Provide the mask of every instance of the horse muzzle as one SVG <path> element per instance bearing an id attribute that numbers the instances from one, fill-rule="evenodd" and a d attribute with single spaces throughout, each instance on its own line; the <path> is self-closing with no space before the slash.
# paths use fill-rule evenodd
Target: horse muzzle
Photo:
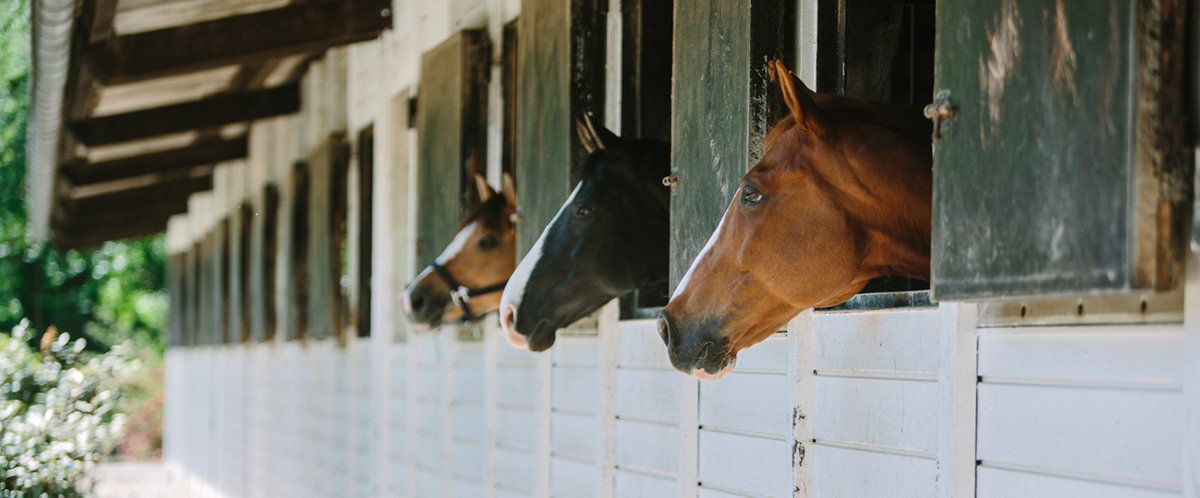
<path id="1" fill-rule="evenodd" d="M 719 321 L 706 320 L 695 323 L 679 323 L 665 311 L 659 314 L 657 321 L 658 331 L 667 347 L 669 358 L 673 367 L 683 373 L 704 380 L 718 380 L 733 370 L 736 362 L 736 356 L 729 353 L 728 340 L 718 335 Z"/>

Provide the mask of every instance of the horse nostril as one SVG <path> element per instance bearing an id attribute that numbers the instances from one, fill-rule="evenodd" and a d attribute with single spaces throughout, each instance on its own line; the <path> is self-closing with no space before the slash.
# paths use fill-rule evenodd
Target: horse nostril
<path id="1" fill-rule="evenodd" d="M 516 309 L 514 305 L 510 303 L 504 303 L 501 307 L 500 319 L 501 327 L 506 331 L 515 331 L 515 325 Z"/>
<path id="2" fill-rule="evenodd" d="M 421 311 L 426 303 L 426 300 L 421 292 L 414 292 L 410 297 L 409 301 L 410 303 L 411 309 L 413 312 L 417 312 Z"/>
<path id="3" fill-rule="evenodd" d="M 515 347 L 522 349 L 528 349 L 529 345 L 527 338 L 515 329 L 516 307 L 510 303 L 502 303 L 500 313 L 500 324 L 505 333 L 507 340 Z"/>
<path id="4" fill-rule="evenodd" d="M 660 314 L 657 319 L 657 327 L 659 335 L 666 346 L 670 347 L 671 341 L 670 342 L 671 328 L 669 320 L 664 314 Z"/>

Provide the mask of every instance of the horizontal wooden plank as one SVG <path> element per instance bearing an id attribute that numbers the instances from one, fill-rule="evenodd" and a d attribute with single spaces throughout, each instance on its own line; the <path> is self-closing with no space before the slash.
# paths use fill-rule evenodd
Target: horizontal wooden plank
<path id="1" fill-rule="evenodd" d="M 675 478 L 680 475 L 681 432 L 678 427 L 619 419 L 616 423 L 616 464 L 618 468 Z"/>
<path id="2" fill-rule="evenodd" d="M 452 438 L 458 441 L 469 441 L 482 444 L 486 439 L 486 426 L 483 406 L 475 406 L 456 404 L 451 407 L 450 411 L 451 425 L 450 429 Z"/>
<path id="3" fill-rule="evenodd" d="M 601 472 L 597 466 L 560 458 L 553 458 L 551 462 L 551 486 L 552 496 L 573 497 L 584 498 L 598 496 L 601 488 L 600 483 Z"/>
<path id="4" fill-rule="evenodd" d="M 978 431 L 977 458 L 986 463 L 1012 464 L 1071 473 L 1084 473 L 1112 480 L 1132 482 L 1154 482 L 1166 487 L 1179 489 L 1182 472 L 1182 441 L 1179 436 L 1186 426 L 1182 393 L 1035 386 L 993 385 L 983 383 L 978 389 Z"/>
<path id="5" fill-rule="evenodd" d="M 937 383 L 868 379 L 817 377 L 814 382 L 814 397 L 817 401 L 811 409 L 810 419 L 813 427 L 813 437 L 817 439 L 864 444 L 924 454 L 932 457 L 937 450 L 938 416 L 938 387 Z"/>
<path id="6" fill-rule="evenodd" d="M 97 77 L 107 85 L 198 70 L 225 65 L 257 63 L 294 54 L 321 52 L 333 47 L 373 39 L 391 25 L 391 0 L 326 0 L 298 3 L 285 7 L 111 38 L 88 46 L 87 55 L 97 69 Z"/>
<path id="7" fill-rule="evenodd" d="M 1042 474 L 985 467 L 977 468 L 977 498 L 1057 498 L 1071 496 L 1093 498 L 1163 498 L 1180 496 L 1178 492 L 1151 489 Z"/>
<path id="8" fill-rule="evenodd" d="M 151 174 L 162 174 L 204 165 L 208 165 L 248 157 L 248 141 L 245 134 L 235 138 L 201 142 L 189 146 L 137 156 L 91 164 L 85 163 L 72 163 L 63 166 L 63 171 L 72 184 L 79 185 L 98 183 Z"/>
<path id="9" fill-rule="evenodd" d="M 618 365 L 651 366 L 667 369 L 672 368 L 668 359 L 666 349 L 657 331 L 655 321 L 651 320 L 620 321 L 618 344 L 619 342 Z"/>
<path id="10" fill-rule="evenodd" d="M 602 429 L 599 417 L 574 415 L 561 413 L 553 413 L 551 421 L 551 450 L 554 455 L 560 456 L 583 462 L 596 463 L 599 455 L 597 447 L 599 443 Z"/>
<path id="11" fill-rule="evenodd" d="M 739 430 L 785 437 L 791 434 L 793 405 L 790 388 L 792 384 L 786 375 L 740 373 L 736 370 L 718 382 L 700 382 L 700 409 L 699 420 L 702 427 L 726 430 Z"/>
<path id="12" fill-rule="evenodd" d="M 701 430 L 699 437 L 699 471 L 698 478 L 702 486 L 712 486 L 718 489 L 735 491 L 754 496 L 792 497 L 792 480 L 791 443 L 786 440 L 780 440 L 730 434 Z"/>
<path id="13" fill-rule="evenodd" d="M 565 336 L 559 337 L 551 351 L 553 356 L 554 365 L 581 366 L 596 366 L 599 362 L 600 345 L 598 336 Z"/>
<path id="14" fill-rule="evenodd" d="M 520 411 L 501 408 L 497 410 L 497 426 L 503 428 L 495 434 L 494 443 L 498 446 L 506 447 L 512 449 L 520 449 L 532 451 L 537 445 L 537 439 L 538 435 L 536 414 L 531 411 Z"/>
<path id="15" fill-rule="evenodd" d="M 914 371 L 937 372 L 939 360 L 938 344 L 940 327 L 949 325 L 937 309 L 908 310 L 903 309 L 873 311 L 814 313 L 815 335 L 813 345 L 814 369 L 845 369 L 879 371 Z"/>
<path id="16" fill-rule="evenodd" d="M 937 461 L 898 455 L 876 453 L 817 445 L 807 447 L 806 459 L 812 460 L 812 487 L 810 497 L 936 497 L 937 481 Z"/>
<path id="17" fill-rule="evenodd" d="M 537 456 L 530 452 L 517 451 L 501 448 L 497 448 L 496 453 L 496 476 L 497 488 L 513 491 L 528 496 L 536 486 L 538 477 L 537 466 Z"/>
<path id="18" fill-rule="evenodd" d="M 518 407 L 533 409 L 538 403 L 538 392 L 540 381 L 537 370 L 531 367 L 521 367 L 517 368 L 501 368 L 496 373 L 498 390 L 496 394 L 497 402 L 505 406 Z"/>
<path id="19" fill-rule="evenodd" d="M 676 480 L 667 477 L 636 472 L 620 469 L 615 472 L 615 496 L 626 497 L 635 497 L 639 496 L 648 497 L 662 497 L 667 498 L 681 495 L 682 488 Z"/>
<path id="20" fill-rule="evenodd" d="M 598 415 L 601 410 L 600 372 L 598 368 L 561 368 L 555 367 L 552 372 L 552 385 L 553 395 L 551 404 L 554 410 L 591 415 Z"/>
<path id="21" fill-rule="evenodd" d="M 67 126 L 82 143 L 90 146 L 106 145 L 154 136 L 284 115 L 299 111 L 301 102 L 299 84 L 293 83 L 281 87 L 218 95 L 200 100 L 161 107 L 73 121 Z"/>
<path id="22" fill-rule="evenodd" d="M 618 417 L 675 423 L 680 419 L 683 393 L 686 378 L 673 370 L 666 371 L 652 370 L 637 370 L 619 369 L 617 373 L 616 400 L 616 413 Z"/>
<path id="23" fill-rule="evenodd" d="M 979 337 L 979 374 L 987 382 L 1021 382 L 1078 385 L 1143 387 L 1149 389 L 1181 389 L 1184 364 L 1183 351 L 1184 335 L 1182 325 L 1153 325 L 1151 326 L 1057 327 L 981 329 Z"/>
<path id="24" fill-rule="evenodd" d="M 450 444 L 451 457 L 450 468 L 454 481 L 481 484 L 485 473 L 485 453 L 481 444 L 473 444 L 456 441 Z M 465 496 L 456 494 L 453 496 Z"/>

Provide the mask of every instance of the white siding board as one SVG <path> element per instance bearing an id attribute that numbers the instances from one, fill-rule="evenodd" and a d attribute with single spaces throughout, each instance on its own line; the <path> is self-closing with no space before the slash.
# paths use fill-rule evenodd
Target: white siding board
<path id="1" fill-rule="evenodd" d="M 978 393 L 978 458 L 986 463 L 993 461 L 1104 476 L 1112 479 L 1151 483 L 1176 489 L 1180 488 L 1182 445 L 1180 437 L 1184 427 L 1182 398 L 1178 393 L 1030 386 L 993 385 L 981 384 Z"/>
<path id="2" fill-rule="evenodd" d="M 556 413 L 552 422 L 551 448 L 555 456 L 565 456 L 577 461 L 595 463 L 598 455 L 598 450 L 597 446 L 600 440 L 597 436 L 600 430 L 600 423 L 599 418 L 562 413 Z"/>
<path id="3" fill-rule="evenodd" d="M 615 497 L 661 497 L 666 498 L 680 496 L 680 486 L 674 479 L 661 476 L 651 475 L 620 469 L 615 472 Z"/>
<path id="4" fill-rule="evenodd" d="M 977 472 L 978 486 L 978 498 L 1066 498 L 1070 497 L 1089 498 L 1164 498 L 1181 496 L 1176 492 L 1142 488 L 1042 474 L 985 467 L 980 467 Z"/>
<path id="5" fill-rule="evenodd" d="M 626 469 L 673 477 L 681 474 L 679 466 L 681 449 L 680 428 L 673 426 L 624 420 L 618 420 L 616 426 L 616 459 L 618 468 Z"/>
<path id="6" fill-rule="evenodd" d="M 791 445 L 785 440 L 701 430 L 699 434 L 699 472 L 701 488 L 708 487 L 745 493 L 750 495 L 779 497 L 790 496 L 792 491 L 791 478 Z"/>
<path id="7" fill-rule="evenodd" d="M 593 464 L 582 463 L 569 459 L 554 457 L 551 462 L 552 467 L 551 496 L 566 498 L 583 498 L 599 496 L 600 483 L 599 479 L 600 475 Z"/>
<path id="8" fill-rule="evenodd" d="M 807 458 L 811 458 L 813 463 L 812 476 L 813 497 L 835 497 L 854 498 L 861 497 L 926 497 L 935 495 L 937 462 L 933 460 L 909 456 L 879 453 L 819 445 L 809 446 Z"/>
<path id="9" fill-rule="evenodd" d="M 1178 389 L 1182 382 L 1183 366 L 1183 329 L 1177 325 L 1148 326 L 1065 327 L 1012 329 L 981 329 L 979 341 L 979 373 L 987 383 L 989 377 L 1046 382 L 1129 385 L 1136 384 L 1151 388 Z"/>
<path id="10" fill-rule="evenodd" d="M 640 370 L 618 369 L 616 384 L 616 408 L 618 418 L 630 418 L 674 423 L 678 421 L 682 395 L 680 374 L 672 370 Z"/>
<path id="11" fill-rule="evenodd" d="M 817 402 L 812 416 L 814 439 L 861 443 L 907 450 L 934 456 L 937 444 L 937 383 L 871 379 L 817 377 L 814 382 Z"/>
<path id="12" fill-rule="evenodd" d="M 772 435 L 782 438 L 790 434 L 793 405 L 789 392 L 791 382 L 785 375 L 746 373 L 740 373 L 736 370 L 718 382 L 705 382 L 700 384 L 700 410 L 699 419 L 701 427 L 743 430 Z"/>
<path id="13" fill-rule="evenodd" d="M 817 370 L 840 369 L 879 371 L 935 372 L 939 364 L 938 338 L 942 322 L 939 310 L 929 309 L 897 309 L 859 312 L 814 312 L 813 362 L 812 368 Z"/>

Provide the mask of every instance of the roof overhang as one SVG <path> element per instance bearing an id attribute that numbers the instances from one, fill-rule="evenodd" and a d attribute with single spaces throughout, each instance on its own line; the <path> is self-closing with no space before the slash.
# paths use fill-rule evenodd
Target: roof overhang
<path id="1" fill-rule="evenodd" d="M 60 248 L 82 247 L 109 240 L 151 234 L 164 230 L 170 216 L 187 211 L 187 197 L 210 188 L 215 164 L 242 159 L 248 154 L 247 139 L 251 121 L 295 113 L 302 107 L 299 83 L 310 62 L 332 47 L 373 39 L 392 24 L 389 0 L 49 0 L 32 1 L 33 64 L 28 149 L 29 226 L 33 239 L 51 241 Z"/>

